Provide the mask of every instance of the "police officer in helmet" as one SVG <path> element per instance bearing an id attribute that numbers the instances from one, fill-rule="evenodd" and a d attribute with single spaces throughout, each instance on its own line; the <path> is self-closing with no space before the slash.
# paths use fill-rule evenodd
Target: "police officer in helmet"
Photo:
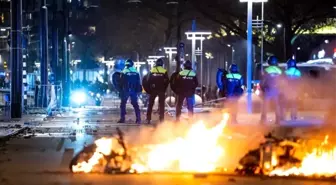
<path id="1" fill-rule="evenodd" d="M 136 123 L 139 124 L 141 123 L 141 119 L 140 110 L 138 103 L 138 93 L 142 92 L 142 87 L 140 81 L 140 76 L 136 69 L 132 66 L 134 66 L 133 60 L 129 59 L 125 62 L 126 67 L 125 68 L 122 72 L 120 80 L 121 80 L 121 87 L 120 96 L 121 100 L 120 109 L 120 119 L 117 123 L 125 123 L 126 108 L 126 104 L 129 97 L 131 100 L 131 104 L 133 105 L 136 117 Z"/>
<path id="2" fill-rule="evenodd" d="M 180 121 L 181 110 L 182 108 L 183 102 L 186 98 L 188 111 L 190 118 L 193 114 L 193 107 L 195 91 L 198 85 L 198 80 L 196 76 L 196 74 L 192 69 L 192 64 L 188 59 L 184 64 L 184 69 L 180 72 L 179 73 L 176 78 L 176 90 L 177 96 L 176 117 L 176 121 Z"/>
<path id="3" fill-rule="evenodd" d="M 283 96 L 285 97 L 287 105 L 290 111 L 291 119 L 293 120 L 297 119 L 297 101 L 296 101 L 298 97 L 299 89 L 300 84 L 301 72 L 297 67 L 296 62 L 297 64 L 296 60 L 292 59 L 289 59 L 287 62 L 287 68 L 285 72 L 286 78 L 286 82 L 287 86 L 284 90 Z"/>
<path id="4" fill-rule="evenodd" d="M 267 121 L 267 113 L 269 109 L 269 104 L 270 102 L 274 102 L 276 110 L 275 109 L 276 117 L 276 124 L 279 124 L 282 119 L 283 119 L 282 114 L 282 109 L 280 103 L 280 95 L 281 97 L 280 88 L 280 84 L 282 76 L 282 71 L 278 66 L 278 61 L 276 57 L 274 56 L 270 56 L 267 61 L 269 65 L 264 71 L 261 81 L 261 88 L 263 92 L 263 102 L 261 118 L 260 122 L 262 123 L 266 123 Z"/>
<path id="5" fill-rule="evenodd" d="M 163 122 L 164 120 L 165 99 L 165 93 L 167 88 L 169 84 L 169 79 L 168 75 L 167 70 L 163 68 L 163 63 L 164 63 L 163 59 L 157 59 L 155 67 L 152 68 L 148 76 L 147 76 L 143 78 L 148 78 L 146 83 L 148 83 L 149 91 L 149 102 L 147 112 L 147 123 L 150 124 L 151 120 L 151 116 L 153 107 L 156 97 L 160 98 L 159 99 L 159 118 L 160 122 Z"/>
<path id="6" fill-rule="evenodd" d="M 238 66 L 235 64 L 231 64 L 229 69 L 229 73 L 227 74 L 226 75 L 226 83 L 225 89 L 226 87 L 226 92 L 228 100 L 229 108 L 231 116 L 230 117 L 231 123 L 237 123 L 237 105 L 239 97 L 243 94 L 243 90 L 242 88 L 243 84 L 243 80 L 242 76 L 239 72 L 238 70 Z"/>

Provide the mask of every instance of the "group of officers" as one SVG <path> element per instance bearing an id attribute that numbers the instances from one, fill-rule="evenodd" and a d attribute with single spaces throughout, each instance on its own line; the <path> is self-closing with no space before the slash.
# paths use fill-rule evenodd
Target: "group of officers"
<path id="1" fill-rule="evenodd" d="M 166 91 L 170 83 L 171 89 L 177 94 L 176 116 L 176 120 L 179 121 L 184 100 L 186 100 L 189 114 L 193 115 L 194 97 L 195 91 L 198 85 L 196 74 L 192 69 L 192 63 L 189 61 L 184 62 L 182 71 L 173 75 L 174 77 L 169 78 L 167 70 L 163 68 L 164 63 L 163 59 L 158 59 L 155 64 L 155 66 L 151 69 L 150 73 L 144 76 L 141 84 L 140 76 L 134 66 L 134 62 L 129 58 L 125 63 L 125 68 L 121 71 L 117 71 L 112 75 L 113 83 L 119 94 L 121 99 L 120 108 L 120 119 L 117 123 L 125 123 L 126 107 L 127 100 L 130 99 L 135 111 L 137 125 L 141 123 L 141 115 L 138 103 L 138 94 L 142 92 L 142 87 L 149 96 L 149 101 L 147 109 L 147 116 L 146 123 L 151 123 L 151 116 L 156 97 L 158 97 L 159 107 L 159 118 L 160 122 L 164 121 Z"/>
<path id="2" fill-rule="evenodd" d="M 164 122 L 166 91 L 169 85 L 173 91 L 177 95 L 176 114 L 176 121 L 180 121 L 181 109 L 185 99 L 187 106 L 189 116 L 192 116 L 193 112 L 195 91 L 198 85 L 198 80 L 195 72 L 192 68 L 192 63 L 188 60 L 184 62 L 182 71 L 175 73 L 169 78 L 167 70 L 163 67 L 164 63 L 163 59 L 158 59 L 150 72 L 141 79 L 139 74 L 135 68 L 132 60 L 128 59 L 125 63 L 125 69 L 114 72 L 112 79 L 115 87 L 119 93 L 121 101 L 120 106 L 120 119 L 117 123 L 125 123 L 126 107 L 127 100 L 130 99 L 135 111 L 137 125 L 141 123 L 141 115 L 138 103 L 138 95 L 144 89 L 149 96 L 149 101 L 147 111 L 146 123 L 151 124 L 152 112 L 156 97 L 158 97 L 159 109 L 159 118 L 160 122 Z M 276 123 L 279 124 L 284 118 L 283 106 L 280 106 L 280 101 L 286 100 L 291 110 L 291 118 L 296 120 L 296 104 L 295 100 L 297 97 L 296 90 L 292 88 L 292 92 L 290 96 L 285 96 L 281 88 L 285 88 L 282 84 L 291 84 L 290 87 L 295 87 L 294 82 L 295 84 L 302 75 L 296 65 L 296 61 L 292 59 L 288 60 L 287 64 L 287 68 L 284 73 L 278 66 L 278 59 L 274 56 L 268 57 L 268 65 L 262 73 L 261 86 L 263 101 L 261 117 L 261 123 L 266 123 L 266 114 L 269 108 L 268 104 L 271 101 L 275 102 L 276 111 Z M 237 123 L 237 109 L 238 99 L 242 96 L 244 92 L 243 88 L 244 84 L 243 79 L 236 64 L 231 64 L 228 72 L 224 74 L 223 82 L 223 86 L 219 87 L 227 99 L 227 104 L 229 108 L 231 123 Z"/>

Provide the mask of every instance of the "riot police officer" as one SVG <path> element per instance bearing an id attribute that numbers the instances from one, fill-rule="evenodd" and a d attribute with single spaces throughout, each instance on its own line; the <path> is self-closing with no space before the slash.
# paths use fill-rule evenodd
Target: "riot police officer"
<path id="1" fill-rule="evenodd" d="M 196 74 L 192 69 L 192 64 L 188 59 L 184 64 L 184 70 L 181 71 L 176 77 L 176 89 L 177 96 L 176 117 L 176 121 L 180 120 L 181 111 L 184 99 L 185 100 L 186 98 L 188 111 L 190 118 L 193 114 L 193 108 L 195 91 L 198 85 L 198 80 L 196 76 Z"/>
<path id="2" fill-rule="evenodd" d="M 237 119 L 236 121 L 237 115 L 237 105 L 239 97 L 243 94 L 243 90 L 242 88 L 243 84 L 243 80 L 242 76 L 239 72 L 238 70 L 238 66 L 235 64 L 231 64 L 229 69 L 229 73 L 227 74 L 226 75 L 226 81 L 225 85 L 226 91 L 225 90 L 228 100 L 230 116 L 230 119 L 231 123 L 237 123 Z"/>
<path id="3" fill-rule="evenodd" d="M 145 78 L 148 78 L 146 82 L 147 83 L 148 83 L 149 102 L 147 112 L 147 123 L 149 124 L 151 120 L 151 116 L 153 107 L 155 100 L 156 97 L 160 98 L 159 99 L 159 118 L 160 122 L 163 122 L 164 120 L 165 99 L 165 93 L 167 88 L 169 84 L 169 79 L 168 75 L 167 70 L 163 68 L 163 59 L 158 59 L 155 66 Z"/>
<path id="4" fill-rule="evenodd" d="M 298 97 L 300 83 L 299 80 L 301 77 L 301 72 L 297 67 L 296 62 L 297 61 L 293 59 L 289 59 L 287 62 L 287 68 L 285 72 L 286 77 L 286 81 L 287 87 L 283 89 L 286 91 L 283 94 L 286 99 L 286 102 L 288 107 L 290 111 L 291 119 L 294 120 L 297 118 L 297 103 L 296 101 Z"/>
<path id="5" fill-rule="evenodd" d="M 262 76 L 261 83 L 261 88 L 263 92 L 263 101 L 261 117 L 260 123 L 266 123 L 267 116 L 267 112 L 269 108 L 269 103 L 273 101 L 275 105 L 276 111 L 275 109 L 276 117 L 276 124 L 279 124 L 282 119 L 282 109 L 280 103 L 280 84 L 282 76 L 282 71 L 278 66 L 278 61 L 276 57 L 274 56 L 270 56 L 267 61 L 269 65 L 265 70 Z"/>
<path id="6" fill-rule="evenodd" d="M 132 106 L 133 105 L 136 117 L 136 123 L 139 124 L 141 123 L 141 119 L 140 110 L 138 103 L 138 93 L 140 93 L 142 89 L 142 87 L 140 81 L 140 76 L 136 69 L 132 66 L 134 66 L 133 60 L 129 59 L 125 61 L 126 68 L 122 71 L 121 78 L 121 88 L 120 95 L 121 99 L 120 110 L 120 119 L 117 123 L 125 123 L 126 105 L 128 99 L 130 96 L 131 102 Z"/>

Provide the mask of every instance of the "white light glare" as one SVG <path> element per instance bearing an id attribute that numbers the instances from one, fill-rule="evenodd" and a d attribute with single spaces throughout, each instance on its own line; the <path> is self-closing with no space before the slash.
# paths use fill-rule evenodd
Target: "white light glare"
<path id="1" fill-rule="evenodd" d="M 266 2 L 269 0 L 240 0 L 240 2 L 249 2 L 258 3 L 262 2 Z"/>
<path id="2" fill-rule="evenodd" d="M 74 92 L 71 98 L 73 102 L 78 103 L 76 104 L 81 104 L 85 102 L 86 100 L 86 95 L 85 93 L 81 91 L 76 91 L 78 92 Z"/>

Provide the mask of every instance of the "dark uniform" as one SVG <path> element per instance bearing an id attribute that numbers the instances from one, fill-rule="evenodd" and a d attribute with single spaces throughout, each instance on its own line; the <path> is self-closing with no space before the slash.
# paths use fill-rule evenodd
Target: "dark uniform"
<path id="1" fill-rule="evenodd" d="M 296 65 L 296 61 L 292 59 L 291 59 L 287 61 L 287 68 L 285 72 L 286 77 L 286 81 L 287 87 L 283 90 L 285 90 L 283 94 L 286 99 L 286 103 L 290 111 L 291 115 L 291 119 L 293 120 L 297 119 L 297 101 L 299 90 L 301 74 L 300 70 L 298 69 Z"/>
<path id="2" fill-rule="evenodd" d="M 132 106 L 133 105 L 136 117 L 136 123 L 140 124 L 141 123 L 141 119 L 140 110 L 138 103 L 138 95 L 142 90 L 141 84 L 140 81 L 140 76 L 136 69 L 133 66 L 133 61 L 129 59 L 126 62 L 126 68 L 122 71 L 121 80 L 121 87 L 120 96 L 121 100 L 120 109 L 120 119 L 117 123 L 125 123 L 126 108 L 126 104 L 129 97 L 130 97 L 131 101 Z"/>
<path id="3" fill-rule="evenodd" d="M 151 120 L 151 116 L 154 103 L 157 96 L 159 97 L 159 118 L 160 122 L 163 122 L 164 120 L 165 99 L 165 93 L 167 88 L 169 84 L 169 79 L 168 75 L 167 70 L 162 67 L 163 65 L 163 60 L 159 58 L 156 62 L 156 66 L 152 69 L 147 77 L 148 79 L 147 81 L 149 89 L 149 102 L 147 112 L 147 121 L 149 124 Z"/>
<path id="4" fill-rule="evenodd" d="M 282 79 L 282 70 L 277 66 L 278 64 L 277 59 L 275 56 L 271 56 L 268 60 L 269 67 L 265 68 L 264 74 L 262 78 L 261 84 L 261 88 L 263 92 L 263 102 L 261 118 L 261 123 L 266 123 L 267 113 L 269 109 L 269 103 L 273 101 L 275 105 L 276 111 L 275 109 L 276 117 L 276 124 L 279 124 L 280 122 L 283 118 L 282 108 L 280 102 L 281 95 L 280 90 L 280 83 Z"/>
<path id="5" fill-rule="evenodd" d="M 225 85 L 226 89 L 225 91 L 228 99 L 228 102 L 230 111 L 230 117 L 231 123 L 237 123 L 237 119 L 236 121 L 237 115 L 237 106 L 239 97 L 243 94 L 243 88 L 242 90 L 243 80 L 242 76 L 238 71 L 238 67 L 236 64 L 232 64 L 230 67 L 230 73 L 226 74 L 226 81 Z"/>
<path id="6" fill-rule="evenodd" d="M 176 116 L 176 120 L 179 121 L 180 116 L 183 103 L 183 102 L 186 98 L 188 111 L 190 118 L 193 114 L 194 98 L 195 91 L 198 85 L 198 81 L 196 75 L 196 74 L 192 69 L 192 64 L 189 60 L 184 63 L 184 70 L 183 70 L 177 75 L 176 80 L 176 89 L 177 97 Z"/>
<path id="7" fill-rule="evenodd" d="M 117 60 L 115 63 L 114 68 L 114 72 L 112 76 L 112 83 L 119 96 L 120 96 L 120 94 L 122 90 L 122 86 L 121 82 L 122 72 L 125 67 L 125 62 L 121 60 Z"/>

